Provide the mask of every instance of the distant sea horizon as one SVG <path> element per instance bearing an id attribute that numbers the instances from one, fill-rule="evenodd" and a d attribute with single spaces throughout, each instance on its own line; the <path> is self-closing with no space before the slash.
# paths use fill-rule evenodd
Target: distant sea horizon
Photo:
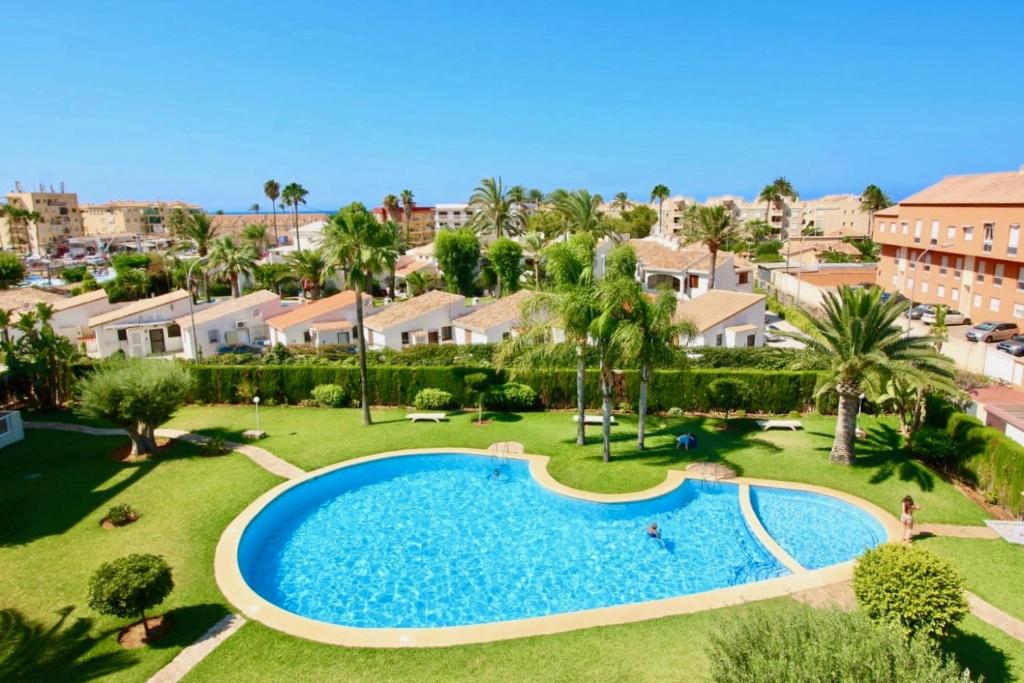
<path id="1" fill-rule="evenodd" d="M 223 210 L 217 209 L 211 210 L 205 207 L 201 207 L 210 215 L 217 215 L 218 211 L 225 215 L 272 215 L 272 211 L 261 208 L 258 214 L 251 211 L 243 210 Z M 333 214 L 338 209 L 303 209 L 298 212 L 299 215 L 310 214 Z M 294 213 L 291 209 L 285 210 L 277 210 L 278 215 L 291 215 Z"/>

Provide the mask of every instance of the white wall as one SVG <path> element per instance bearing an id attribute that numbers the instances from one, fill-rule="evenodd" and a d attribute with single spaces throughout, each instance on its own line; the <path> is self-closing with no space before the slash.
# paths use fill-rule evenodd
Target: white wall
<path id="1" fill-rule="evenodd" d="M 731 347 L 746 347 L 746 333 L 743 333 L 743 338 L 739 340 L 732 339 L 733 335 L 726 332 L 726 328 L 744 325 L 753 325 L 757 327 L 756 334 L 755 346 L 763 346 L 763 336 L 765 320 L 765 309 L 764 300 L 758 303 L 714 326 L 692 340 L 689 345 L 693 347 L 706 346 L 716 346 L 717 336 L 721 333 L 723 340 L 722 346 Z"/>
<path id="2" fill-rule="evenodd" d="M 126 303 L 110 303 L 107 297 L 99 300 L 80 305 L 60 311 L 55 312 L 51 321 L 52 328 L 59 334 L 68 338 L 72 343 L 77 345 L 82 337 L 89 333 L 88 319 L 106 312 L 122 307 Z"/>
<path id="3" fill-rule="evenodd" d="M 148 329 L 157 328 L 164 330 L 165 354 L 181 351 L 183 347 L 182 337 L 169 337 L 168 328 L 172 321 L 188 312 L 188 299 L 182 299 L 171 303 L 165 304 L 136 315 L 113 321 L 107 326 L 92 327 L 96 337 L 96 347 L 99 357 L 106 358 L 121 350 L 130 357 L 142 357 L 152 355 Z M 116 326 L 123 326 L 129 323 L 138 325 L 142 330 L 128 330 L 128 341 L 119 341 Z M 145 333 L 141 345 L 133 344 L 132 340 L 140 331 Z"/>
<path id="4" fill-rule="evenodd" d="M 437 331 L 440 340 L 440 328 L 447 326 L 452 326 L 452 320 L 466 313 L 467 307 L 455 304 L 446 306 L 426 313 L 413 319 L 384 330 L 375 329 L 370 319 L 366 320 L 367 332 L 373 330 L 373 339 L 369 346 L 374 349 L 389 348 L 396 350 L 402 350 L 401 336 L 403 332 L 413 332 L 422 330 L 431 331 Z M 453 326 L 453 339 L 451 343 L 455 342 L 455 330 Z M 416 341 L 410 337 L 410 345 L 414 345 Z"/>
<path id="5" fill-rule="evenodd" d="M 229 343 L 227 337 L 237 335 L 239 344 L 255 345 L 261 341 L 270 339 L 269 329 L 265 322 L 266 319 L 282 313 L 287 309 L 278 300 L 264 302 L 242 310 L 226 313 L 222 316 L 210 321 L 197 323 L 195 332 L 198 349 L 202 357 L 208 357 L 217 354 L 217 349 Z M 194 359 L 192 332 L 189 321 L 182 321 L 184 353 L 187 358 Z M 244 322 L 244 327 L 240 329 L 236 326 L 236 322 Z M 211 340 L 211 332 L 215 334 L 215 340 Z"/>
<path id="6" fill-rule="evenodd" d="M 454 342 L 461 345 L 472 344 L 500 343 L 504 338 L 505 333 L 511 333 L 514 328 L 518 325 L 518 319 L 497 325 L 483 332 L 461 327 L 454 325 Z"/>
<path id="7" fill-rule="evenodd" d="M 1024 381 L 1024 363 L 1020 362 L 1018 358 L 1007 353 L 999 350 L 993 345 L 985 345 L 984 371 L 985 375 L 1012 385 L 1021 386 Z"/>
<path id="8" fill-rule="evenodd" d="M 355 326 L 357 317 L 355 304 L 344 308 L 327 311 L 322 315 L 313 317 L 309 320 L 294 324 L 284 329 L 270 328 L 270 342 L 274 345 L 279 343 L 287 346 L 308 343 L 313 343 L 313 337 L 312 328 L 316 323 L 343 320 L 349 321 Z M 381 310 L 364 302 L 364 320 Z M 307 343 L 305 334 L 309 332 L 310 339 Z M 285 310 L 294 310 L 293 307 Z"/>

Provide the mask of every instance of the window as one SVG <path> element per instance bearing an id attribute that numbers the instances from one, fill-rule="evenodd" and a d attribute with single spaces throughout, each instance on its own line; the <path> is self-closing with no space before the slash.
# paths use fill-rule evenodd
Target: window
<path id="1" fill-rule="evenodd" d="M 957 230 L 956 226 L 951 225 L 947 227 L 947 239 L 951 240 L 955 240 Z"/>
<path id="2" fill-rule="evenodd" d="M 908 223 L 905 222 L 901 222 L 901 231 L 903 235 L 907 235 L 909 231 L 909 227 Z"/>
<path id="3" fill-rule="evenodd" d="M 990 297 L 990 304 L 989 309 L 993 312 L 999 312 L 1000 308 L 1000 300 L 994 297 Z"/>
<path id="4" fill-rule="evenodd" d="M 964 241 L 973 241 L 973 226 L 964 226 L 963 229 Z"/>
<path id="5" fill-rule="evenodd" d="M 914 243 L 918 243 L 921 241 L 923 222 L 919 219 L 915 221 L 914 234 L 913 239 Z"/>
<path id="6" fill-rule="evenodd" d="M 350 335 L 349 332 L 337 332 L 337 343 L 339 344 L 346 345 L 351 343 Z"/>
<path id="7" fill-rule="evenodd" d="M 749 272 L 740 272 L 738 275 L 738 285 L 744 285 L 749 283 Z"/>
<path id="8" fill-rule="evenodd" d="M 1020 232 L 1020 228 L 1019 224 L 1014 224 L 1009 226 L 1009 236 L 1008 241 L 1007 254 L 1012 256 L 1017 255 L 1018 251 Z"/>
<path id="9" fill-rule="evenodd" d="M 945 286 L 943 285 L 938 285 L 937 288 L 936 294 L 938 298 L 945 298 Z"/>
<path id="10" fill-rule="evenodd" d="M 754 334 L 747 335 L 746 344 L 747 347 L 754 347 L 756 344 L 756 335 Z"/>
<path id="11" fill-rule="evenodd" d="M 994 268 L 993 279 L 993 284 L 997 287 L 1001 286 L 1003 279 L 1004 265 L 1001 263 L 997 263 Z"/>
<path id="12" fill-rule="evenodd" d="M 886 223 L 880 221 L 879 226 L 879 232 L 881 233 L 885 233 Z"/>
<path id="13" fill-rule="evenodd" d="M 982 304 L 982 296 L 979 294 L 975 294 L 973 298 L 973 308 L 981 308 Z"/>
<path id="14" fill-rule="evenodd" d="M 924 293 L 928 293 L 929 289 L 929 285 L 927 281 L 922 281 L 921 284 L 921 292 Z"/>
<path id="15" fill-rule="evenodd" d="M 215 329 L 209 329 L 208 332 L 208 339 L 209 343 L 217 343 L 219 340 L 219 331 Z"/>
<path id="16" fill-rule="evenodd" d="M 942 275 L 947 275 L 948 259 L 947 255 L 942 255 L 940 259 L 940 263 L 939 274 Z"/>
<path id="17" fill-rule="evenodd" d="M 994 237 L 994 223 L 987 223 L 983 225 L 983 252 L 992 252 L 992 244 Z"/>
<path id="18" fill-rule="evenodd" d="M 960 278 L 962 269 L 963 261 L 963 257 L 957 257 L 955 261 L 954 271 L 954 275 L 956 278 Z"/>
<path id="19" fill-rule="evenodd" d="M 899 281 L 899 277 L 898 273 L 893 273 L 891 281 L 894 286 L 898 286 Z"/>
<path id="20" fill-rule="evenodd" d="M 923 269 L 926 273 L 931 270 L 932 258 L 932 254 L 928 252 L 923 259 L 924 263 Z"/>
<path id="21" fill-rule="evenodd" d="M 168 338 L 181 338 L 181 327 L 177 324 L 170 324 L 167 329 L 167 334 Z"/>
<path id="22" fill-rule="evenodd" d="M 410 336 L 408 332 L 402 332 L 401 335 L 401 343 L 404 347 L 404 345 L 408 345 L 410 342 Z"/>
<path id="23" fill-rule="evenodd" d="M 984 282 L 986 273 L 986 262 L 979 260 L 977 269 L 976 278 L 977 282 Z"/>
<path id="24" fill-rule="evenodd" d="M 699 276 L 691 273 L 688 277 L 688 286 L 690 289 L 699 287 Z"/>
<path id="25" fill-rule="evenodd" d="M 452 332 L 452 326 L 446 326 L 441 328 L 441 341 L 451 341 L 453 337 Z"/>
<path id="26" fill-rule="evenodd" d="M 933 220 L 931 224 L 930 243 L 933 246 L 938 244 L 938 239 L 940 228 L 940 222 L 937 220 Z"/>
<path id="27" fill-rule="evenodd" d="M 117 341 L 127 341 L 128 337 L 127 336 L 127 329 L 117 329 Z"/>
<path id="28" fill-rule="evenodd" d="M 1020 303 L 1014 303 L 1013 316 L 1016 318 L 1024 318 L 1024 304 Z"/>
<path id="29" fill-rule="evenodd" d="M 715 345 L 718 346 L 722 346 L 723 344 L 723 334 L 720 333 L 716 335 L 716 341 Z"/>
<path id="30" fill-rule="evenodd" d="M 306 329 L 303 334 L 304 342 L 306 343 L 310 343 L 313 341 L 312 340 L 311 329 Z"/>
<path id="31" fill-rule="evenodd" d="M 502 339 L 505 340 L 509 339 L 511 337 L 511 333 L 508 331 L 506 331 L 502 333 Z"/>
<path id="32" fill-rule="evenodd" d="M 951 297 L 952 301 L 956 302 L 960 300 L 959 299 L 960 294 L 959 289 L 955 288 L 954 287 L 951 291 Z"/>
<path id="33" fill-rule="evenodd" d="M 914 288 L 914 279 L 912 278 L 908 278 L 906 282 L 906 287 L 909 291 L 913 292 Z"/>
<path id="34" fill-rule="evenodd" d="M 1021 266 L 1018 271 L 1018 277 L 1017 290 L 1024 290 L 1024 266 Z"/>

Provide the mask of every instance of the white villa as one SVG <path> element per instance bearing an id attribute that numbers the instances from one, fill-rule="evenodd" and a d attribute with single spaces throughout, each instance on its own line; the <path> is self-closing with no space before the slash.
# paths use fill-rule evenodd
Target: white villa
<path id="1" fill-rule="evenodd" d="M 229 299 L 207 307 L 191 316 L 185 315 L 174 320 L 183 332 L 183 350 L 186 358 L 196 360 L 196 350 L 201 358 L 215 355 L 221 346 L 266 345 L 270 337 L 267 319 L 279 315 L 287 308 L 278 295 L 267 290 L 260 290 L 234 299 Z"/>
<path id="2" fill-rule="evenodd" d="M 676 306 L 675 321 L 687 320 L 695 325 L 699 334 L 688 342 L 689 346 L 761 347 L 764 343 L 765 295 L 715 289 L 695 299 L 680 301 Z"/>
<path id="3" fill-rule="evenodd" d="M 106 358 L 121 350 L 129 357 L 167 356 L 183 351 L 181 326 L 175 320 L 188 313 L 190 293 L 179 289 L 160 296 L 134 301 L 114 310 L 89 318 L 87 324 L 92 334 L 86 341 L 86 353 L 93 357 Z M 197 305 L 196 310 L 203 308 Z"/>
<path id="4" fill-rule="evenodd" d="M 440 291 L 431 291 L 416 297 L 392 304 L 371 318 L 367 318 L 364 323 L 367 345 L 374 349 L 390 348 L 398 351 L 410 345 L 448 343 L 454 343 L 453 321 L 469 312 L 463 295 Z"/>
<path id="5" fill-rule="evenodd" d="M 682 247 L 670 241 L 653 238 L 631 240 L 626 243 L 633 248 L 637 256 L 637 279 L 651 292 L 667 287 L 680 299 L 694 299 L 710 290 L 711 253 L 702 246 Z M 752 268 L 744 261 L 739 260 L 732 252 L 718 252 L 715 269 L 715 289 L 730 291 L 752 291 Z"/>
<path id="6" fill-rule="evenodd" d="M 535 294 L 528 290 L 520 290 L 493 303 L 479 307 L 472 312 L 453 321 L 455 343 L 460 344 L 472 344 L 495 343 L 514 335 L 521 322 L 521 306 Z"/>
<path id="7" fill-rule="evenodd" d="M 106 290 L 98 289 L 93 291 L 61 300 L 52 304 L 53 312 L 51 324 L 55 332 L 67 338 L 74 344 L 79 344 L 83 339 L 92 336 L 89 324 L 90 318 L 122 308 L 127 303 L 110 303 Z"/>
<path id="8" fill-rule="evenodd" d="M 269 330 L 271 343 L 289 345 L 307 343 L 320 344 L 351 343 L 356 330 L 356 300 L 354 291 L 348 290 L 311 302 L 291 307 L 287 311 L 266 320 Z M 374 308 L 372 299 L 368 294 L 363 294 L 364 316 L 370 316 L 376 313 L 379 309 Z"/>

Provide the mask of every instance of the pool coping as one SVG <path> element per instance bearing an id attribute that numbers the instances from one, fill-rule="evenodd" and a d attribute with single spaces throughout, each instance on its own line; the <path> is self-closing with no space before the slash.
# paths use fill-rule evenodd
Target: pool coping
<path id="1" fill-rule="evenodd" d="M 750 485 L 814 492 L 833 497 L 867 511 L 884 529 L 890 542 L 897 541 L 903 532 L 897 520 L 882 508 L 855 496 L 817 485 L 744 477 L 731 478 L 725 482 L 739 485 L 740 507 L 751 533 L 793 574 L 684 596 L 506 621 L 456 626 L 407 628 L 361 628 L 328 623 L 294 614 L 264 599 L 245 582 L 237 559 L 240 541 L 246 527 L 268 504 L 289 489 L 334 471 L 373 461 L 411 455 L 438 454 L 466 454 L 528 461 L 530 473 L 542 487 L 566 496 L 594 502 L 610 503 L 633 502 L 660 497 L 680 487 L 688 478 L 682 470 L 669 469 L 662 483 L 639 492 L 606 494 L 583 491 L 557 482 L 548 471 L 549 456 L 529 454 L 496 455 L 486 450 L 467 448 L 429 448 L 399 450 L 360 457 L 323 467 L 277 485 L 253 501 L 226 527 L 217 544 L 214 563 L 216 582 L 227 600 L 247 617 L 290 635 L 323 643 L 353 647 L 385 648 L 454 646 L 557 633 L 579 629 L 620 624 L 703 611 L 783 596 L 848 580 L 853 576 L 853 560 L 820 569 L 807 570 L 794 561 L 763 528 L 749 501 Z"/>

